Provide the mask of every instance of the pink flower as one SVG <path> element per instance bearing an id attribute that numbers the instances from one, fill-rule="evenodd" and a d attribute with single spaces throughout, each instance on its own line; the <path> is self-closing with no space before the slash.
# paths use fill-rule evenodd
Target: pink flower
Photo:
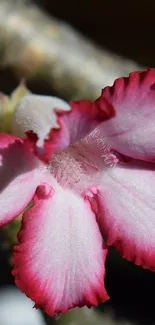
<path id="1" fill-rule="evenodd" d="M 1 166 L 1 191 L 0 198 L 1 208 L 0 221 L 1 225 L 7 223 L 20 213 L 33 198 L 33 204 L 23 215 L 22 227 L 18 236 L 19 244 L 15 247 L 13 260 L 15 281 L 19 288 L 35 301 L 35 306 L 43 308 L 49 315 L 66 311 L 74 306 L 95 305 L 108 299 L 108 295 L 104 286 L 105 268 L 105 262 L 108 246 L 113 245 L 121 252 L 122 256 L 145 268 L 155 270 L 155 201 L 154 197 L 155 185 L 155 129 L 154 125 L 155 113 L 155 68 L 144 72 L 133 72 L 129 77 L 116 80 L 113 86 L 104 89 L 100 98 L 93 103 L 85 101 L 71 103 L 72 110 L 68 112 L 69 106 L 60 101 L 45 97 L 30 95 L 25 96 L 16 110 L 13 120 L 13 132 L 21 136 L 20 138 L 7 134 L 0 134 Z M 99 228 L 101 227 L 106 237 L 104 243 Z M 22 138 L 29 129 L 27 140 Z M 59 107 L 59 110 L 53 110 L 52 107 Z M 67 112 L 62 111 L 63 107 Z"/>

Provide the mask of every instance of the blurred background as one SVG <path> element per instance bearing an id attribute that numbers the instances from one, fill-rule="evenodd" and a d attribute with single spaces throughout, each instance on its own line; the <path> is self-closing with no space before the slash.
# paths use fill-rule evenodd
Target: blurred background
<path id="1" fill-rule="evenodd" d="M 151 0 L 82 0 L 33 0 L 29 1 L 15 0 L 0 0 L 0 91 L 10 94 L 23 78 L 30 90 L 36 93 L 57 95 L 67 100 L 78 98 L 96 98 L 105 85 L 112 84 L 115 78 L 125 75 L 132 71 L 155 66 L 155 21 L 154 17 L 155 9 L 155 1 Z M 46 324 L 89 325 L 129 325 L 133 324 L 150 325 L 155 325 L 155 273 L 140 268 L 122 259 L 115 250 L 111 249 L 107 262 L 106 288 L 111 298 L 110 302 L 90 310 L 86 308 L 76 309 L 58 319 L 46 317 L 42 312 L 33 310 L 31 301 L 22 294 L 15 288 L 13 279 L 11 275 L 11 248 L 16 239 L 16 230 L 20 225 L 15 222 L 0 232 L 0 325 L 42 325 Z"/>

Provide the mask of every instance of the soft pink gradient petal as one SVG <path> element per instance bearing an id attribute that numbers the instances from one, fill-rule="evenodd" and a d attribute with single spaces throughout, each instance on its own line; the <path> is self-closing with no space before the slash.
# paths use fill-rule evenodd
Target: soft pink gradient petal
<path id="1" fill-rule="evenodd" d="M 115 81 L 113 86 L 104 88 L 101 96 L 98 102 L 98 106 L 100 101 L 102 106 L 102 98 L 106 99 L 111 105 L 113 105 L 116 111 L 116 115 L 114 118 L 104 122 L 100 127 L 102 134 L 107 140 L 109 144 L 115 150 L 122 154 L 138 159 L 155 162 L 155 158 L 155 107 L 155 69 L 151 69 L 144 72 L 135 72 L 130 74 L 128 78 L 120 78 Z"/>
<path id="2" fill-rule="evenodd" d="M 25 133 L 37 144 L 37 154 L 39 154 L 41 158 L 47 161 L 51 159 L 52 154 L 58 152 L 73 143 L 77 141 L 90 132 L 100 123 L 105 120 L 114 116 L 115 112 L 112 106 L 103 99 L 99 106 L 88 100 L 72 101 L 69 106 L 64 100 L 50 96 L 31 95 L 31 94 L 23 97 L 15 111 L 12 122 L 12 129 L 14 134 L 20 136 L 24 137 Z"/>
<path id="3" fill-rule="evenodd" d="M 39 161 L 33 154 L 30 149 L 29 145 L 22 140 L 13 136 L 8 134 L 0 133 L 0 226 L 4 225 L 10 221 L 20 213 L 27 205 L 29 203 L 35 192 L 36 188 L 40 182 L 42 167 Z"/>
<path id="4" fill-rule="evenodd" d="M 106 174 L 101 175 L 100 184 L 100 189 L 95 197 L 99 207 L 96 209 L 98 217 L 98 221 L 104 232 L 107 238 L 107 245 L 114 245 L 119 250 L 123 257 L 136 263 L 136 264 L 149 269 L 155 270 L 155 165 L 138 161 L 134 161 L 124 164 L 119 164 L 115 167 L 108 170 Z"/>
<path id="5" fill-rule="evenodd" d="M 15 247 L 13 260 L 14 268 L 13 272 L 17 286 L 26 293 L 28 297 L 35 301 L 35 307 L 41 307 L 48 315 L 53 315 L 57 313 L 65 312 L 72 307 L 85 305 L 89 306 L 98 304 L 98 302 L 109 299 L 104 286 L 105 266 L 105 261 L 107 250 L 104 246 L 100 232 L 93 213 L 91 210 L 88 200 L 84 201 L 82 197 L 76 195 L 68 190 L 59 189 L 55 190 L 43 183 L 37 190 L 34 200 L 34 206 L 24 213 L 22 228 L 18 237 L 19 241 L 19 245 Z"/>

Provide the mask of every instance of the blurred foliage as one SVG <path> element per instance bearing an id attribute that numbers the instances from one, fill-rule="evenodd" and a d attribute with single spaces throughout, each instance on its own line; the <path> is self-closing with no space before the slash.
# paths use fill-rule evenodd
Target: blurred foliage
<path id="1" fill-rule="evenodd" d="M 25 5 L 12 0 L 0 1 L 0 68 L 7 68 L 11 69 L 17 78 L 21 78 L 32 79 L 36 81 L 41 80 L 42 84 L 48 84 L 49 88 L 59 96 L 68 100 L 72 99 L 83 98 L 93 99 L 99 96 L 102 88 L 106 85 L 112 83 L 114 79 L 122 75 L 126 75 L 131 71 L 140 68 L 137 64 L 129 60 L 126 60 L 103 49 L 94 44 L 85 37 L 81 35 L 69 25 L 45 14 L 36 6 L 32 3 Z"/>

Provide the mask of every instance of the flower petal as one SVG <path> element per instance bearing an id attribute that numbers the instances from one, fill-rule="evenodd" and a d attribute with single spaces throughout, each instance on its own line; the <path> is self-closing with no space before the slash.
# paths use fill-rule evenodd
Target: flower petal
<path id="1" fill-rule="evenodd" d="M 17 285 L 29 297 L 36 302 L 35 306 L 43 308 L 46 313 L 53 315 L 56 313 L 64 312 L 73 307 L 87 305 L 87 306 L 96 305 L 100 301 L 108 300 L 108 296 L 104 287 L 103 279 L 105 274 L 105 268 L 104 264 L 107 251 L 103 246 L 102 238 L 93 213 L 92 213 L 89 202 L 78 196 L 68 190 L 65 191 L 60 188 L 54 189 L 44 183 L 37 190 L 34 200 L 34 206 L 25 212 L 23 218 L 23 225 L 18 237 L 20 244 L 16 246 L 13 259 L 15 280 Z"/>
<path id="2" fill-rule="evenodd" d="M 0 208 L 0 226 L 1 226 L 7 223 L 19 214 L 27 205 L 30 201 L 33 196 L 41 177 L 41 165 L 39 161 L 33 154 L 28 146 L 28 143 L 24 143 L 24 141 L 11 135 L 3 133 L 0 133 Z"/>
<path id="3" fill-rule="evenodd" d="M 26 131 L 31 131 L 34 133 L 28 133 L 31 138 L 37 142 L 37 147 L 41 149 L 45 146 L 44 159 L 51 159 L 51 154 L 58 152 L 66 147 L 70 144 L 80 139 L 95 128 L 102 121 L 113 116 L 115 112 L 112 106 L 106 102 L 106 105 L 103 98 L 101 105 L 94 104 L 90 101 L 86 100 L 74 102 L 70 102 L 71 106 L 62 100 L 58 98 L 48 96 L 28 95 L 23 98 L 18 106 L 14 115 L 12 125 L 13 129 L 13 133 L 19 136 L 24 136 Z M 43 149 L 38 152 L 41 153 L 43 159 Z M 37 137 L 33 137 L 35 133 Z"/>
<path id="4" fill-rule="evenodd" d="M 155 271 L 155 199 L 154 195 L 155 191 L 155 166 L 154 164 L 137 161 L 133 161 L 125 164 L 119 164 L 114 168 L 110 168 L 101 178 L 101 187 L 96 197 L 98 204 L 98 221 L 104 232 L 107 237 L 107 245 L 114 245 L 120 252 L 124 258 L 134 261 L 137 265 L 141 265 L 142 267 L 151 269 Z"/>
<path id="5" fill-rule="evenodd" d="M 113 105 L 116 111 L 116 115 L 114 118 L 107 121 L 101 125 L 102 131 L 102 135 L 106 137 L 110 146 L 115 150 L 122 154 L 138 159 L 155 162 L 155 126 L 154 128 L 155 120 L 155 69 L 151 69 L 145 72 L 135 72 L 130 74 L 128 78 L 123 78 L 117 79 L 112 87 L 107 87 L 103 89 L 102 94 L 98 102 L 104 98 L 112 105 Z"/>
<path id="6" fill-rule="evenodd" d="M 65 112 L 70 111 L 70 106 L 64 101 L 58 98 L 50 96 L 42 96 L 31 94 L 25 96 L 20 100 L 19 104 L 16 108 L 12 121 L 12 130 L 13 134 L 21 137 L 25 137 L 25 133 L 28 131 L 33 131 L 38 137 L 38 146 L 42 145 L 45 139 L 47 139 L 51 129 L 58 129 L 59 125 L 57 119 L 57 114 L 56 109 L 62 110 Z"/>

